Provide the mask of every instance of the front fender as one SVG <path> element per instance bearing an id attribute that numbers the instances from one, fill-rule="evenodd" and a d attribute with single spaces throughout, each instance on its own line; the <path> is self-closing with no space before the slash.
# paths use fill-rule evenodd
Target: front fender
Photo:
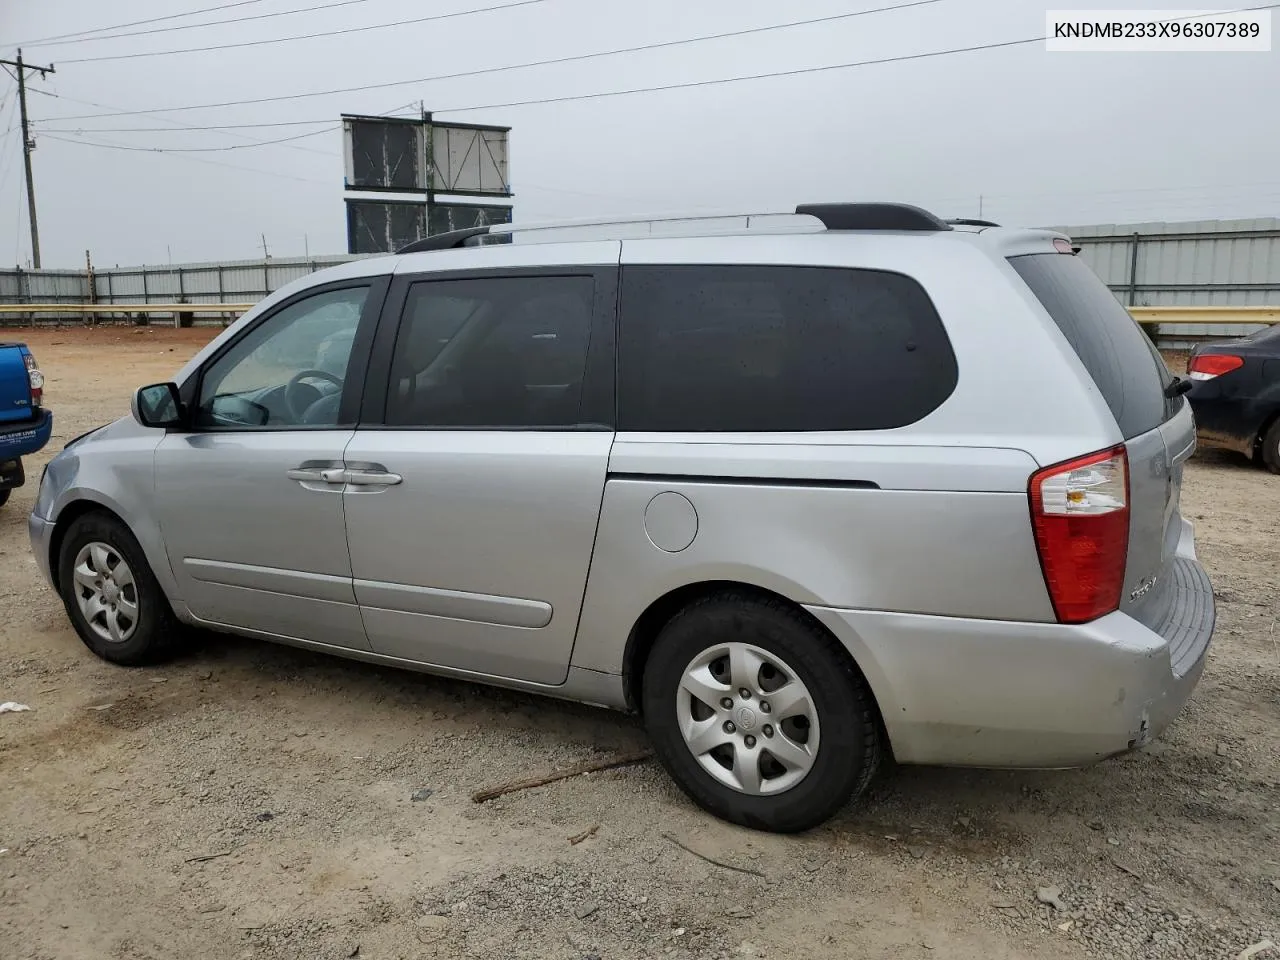
<path id="1" fill-rule="evenodd" d="M 65 449 L 50 462 L 41 484 L 34 513 L 56 526 L 65 518 L 88 507 L 108 510 L 126 524 L 140 544 L 156 578 L 172 602 L 180 597 L 157 518 L 151 508 L 154 498 L 154 452 L 165 432 L 142 427 L 130 419 L 117 422 Z M 51 567 L 56 570 L 57 558 L 50 556 Z M 51 540 L 51 550 L 58 541 L 56 535 Z"/>

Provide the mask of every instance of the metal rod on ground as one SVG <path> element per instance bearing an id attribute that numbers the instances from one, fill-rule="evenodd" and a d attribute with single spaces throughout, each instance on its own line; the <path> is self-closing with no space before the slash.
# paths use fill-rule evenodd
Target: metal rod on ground
<path id="1" fill-rule="evenodd" d="M 536 777 L 513 781 L 473 793 L 472 800 L 478 804 L 509 793 L 529 789 L 588 773 L 641 763 L 653 757 L 652 751 L 646 750 L 635 753 L 609 759 L 581 764 L 567 770 Z"/>

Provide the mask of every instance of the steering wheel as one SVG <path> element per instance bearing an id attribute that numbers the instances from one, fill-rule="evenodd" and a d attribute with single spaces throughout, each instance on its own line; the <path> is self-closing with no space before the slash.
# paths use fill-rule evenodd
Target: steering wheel
<path id="1" fill-rule="evenodd" d="M 344 381 L 330 372 L 314 369 L 307 369 L 295 374 L 286 385 L 283 394 L 285 403 L 295 423 L 300 424 L 304 422 L 306 413 L 312 404 L 324 397 L 307 399 L 299 388 L 304 380 L 322 380 L 332 383 L 341 391 Z M 312 388 L 310 392 L 318 392 Z"/>

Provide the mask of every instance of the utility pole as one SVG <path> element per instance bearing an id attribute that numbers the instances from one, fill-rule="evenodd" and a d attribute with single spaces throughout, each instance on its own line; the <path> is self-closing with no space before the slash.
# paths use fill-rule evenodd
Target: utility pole
<path id="1" fill-rule="evenodd" d="M 41 266 L 41 261 L 35 199 L 34 194 L 31 158 L 31 152 L 34 147 L 34 141 L 30 134 L 26 97 L 25 77 L 28 70 L 41 73 L 42 76 L 56 72 L 53 64 L 43 67 L 24 64 L 20 48 L 16 60 L 0 59 L 0 63 L 16 67 L 21 123 L 21 133 L 24 157 L 26 187 L 28 202 L 33 267 L 38 270 Z"/>
<path id="2" fill-rule="evenodd" d="M 435 178 L 432 124 L 432 113 L 426 110 L 424 101 L 420 100 L 419 106 L 425 146 L 424 153 L 426 172 L 426 193 L 422 237 L 431 235 L 432 210 L 434 205 L 434 190 Z M 390 233 L 390 219 L 388 215 L 388 233 Z"/>

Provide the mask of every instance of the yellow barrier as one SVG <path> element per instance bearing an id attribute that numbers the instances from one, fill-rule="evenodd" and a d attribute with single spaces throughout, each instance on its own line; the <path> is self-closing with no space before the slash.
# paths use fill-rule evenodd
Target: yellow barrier
<path id="1" fill-rule="evenodd" d="M 1160 306 L 1142 307 L 1135 306 L 1127 308 L 1139 323 L 1178 324 L 1280 324 L 1280 307 L 1268 306 Z"/>

